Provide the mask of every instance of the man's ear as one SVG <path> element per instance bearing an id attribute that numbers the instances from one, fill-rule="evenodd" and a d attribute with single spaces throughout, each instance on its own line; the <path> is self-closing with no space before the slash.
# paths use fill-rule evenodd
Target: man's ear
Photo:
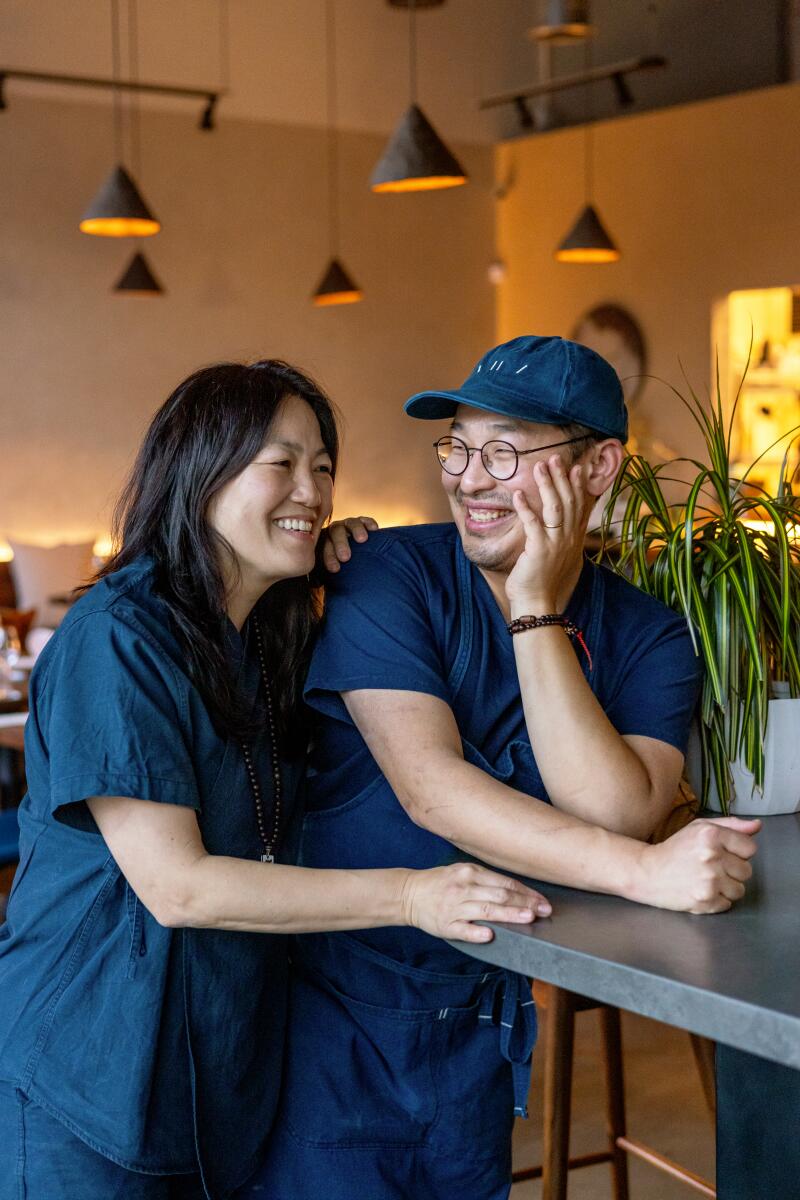
<path id="1" fill-rule="evenodd" d="M 585 461 L 587 465 L 586 484 L 586 489 L 589 494 L 596 497 L 603 495 L 616 477 L 625 454 L 624 447 L 618 439 L 606 439 L 593 445 L 588 452 Z"/>

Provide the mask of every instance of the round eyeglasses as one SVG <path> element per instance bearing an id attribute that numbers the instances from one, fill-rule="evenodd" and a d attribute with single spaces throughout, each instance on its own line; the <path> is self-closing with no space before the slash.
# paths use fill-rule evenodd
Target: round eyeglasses
<path id="1" fill-rule="evenodd" d="M 587 435 L 579 435 L 575 437 L 527 450 L 518 450 L 510 443 L 500 440 L 490 440 L 481 447 L 470 447 L 460 438 L 453 436 L 442 437 L 433 444 L 440 467 L 450 475 L 459 476 L 466 472 L 472 453 L 479 453 L 485 470 L 496 480 L 509 480 L 516 474 L 519 464 L 519 458 L 526 455 L 585 440 Z"/>

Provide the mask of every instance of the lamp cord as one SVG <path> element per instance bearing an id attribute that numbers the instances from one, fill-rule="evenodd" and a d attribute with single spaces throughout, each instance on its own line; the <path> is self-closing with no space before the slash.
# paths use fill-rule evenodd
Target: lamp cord
<path id="1" fill-rule="evenodd" d="M 119 4 L 118 0 L 111 0 L 111 39 L 112 61 L 112 104 L 114 149 L 117 162 L 121 164 L 123 160 L 123 134 L 121 96 L 118 84 L 120 77 L 120 45 Z"/>
<path id="2" fill-rule="evenodd" d="M 585 205 L 589 206 L 592 201 L 593 187 L 593 125 L 592 83 L 585 84 L 584 93 L 584 181 Z M 592 63 L 592 56 L 590 43 L 591 39 L 587 37 L 584 42 L 584 64 L 585 74 L 589 73 Z"/>
<path id="3" fill-rule="evenodd" d="M 230 35 L 229 12 L 227 0 L 219 0 L 219 70 L 220 90 L 224 92 L 228 91 L 230 84 Z"/>
<path id="4" fill-rule="evenodd" d="M 332 258 L 338 257 L 339 249 L 338 162 L 337 123 L 336 29 L 335 24 L 334 0 L 326 0 L 326 64 L 327 86 L 327 127 L 329 214 L 329 239 Z"/>
<path id="5" fill-rule="evenodd" d="M 416 104 L 417 98 L 417 48 L 416 25 L 416 0 L 409 0 L 409 82 L 410 104 Z"/>
<path id="6" fill-rule="evenodd" d="M 129 106 L 129 117 L 132 172 L 138 183 L 140 179 L 141 157 L 140 102 L 138 90 L 133 90 L 130 95 Z M 128 0 L 128 52 L 130 81 L 138 84 L 139 72 L 138 17 L 138 0 Z"/>

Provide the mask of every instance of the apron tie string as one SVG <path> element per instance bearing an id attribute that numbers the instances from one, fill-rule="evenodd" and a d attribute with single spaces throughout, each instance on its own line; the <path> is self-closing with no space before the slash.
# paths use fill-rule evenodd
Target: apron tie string
<path id="1" fill-rule="evenodd" d="M 515 972 L 503 971 L 484 992 L 481 998 L 478 1020 L 499 1027 L 499 1039 L 501 1055 L 511 1064 L 516 1116 L 528 1118 L 527 1101 L 530 1086 L 531 1058 L 537 1035 L 537 1016 L 529 979 Z"/>

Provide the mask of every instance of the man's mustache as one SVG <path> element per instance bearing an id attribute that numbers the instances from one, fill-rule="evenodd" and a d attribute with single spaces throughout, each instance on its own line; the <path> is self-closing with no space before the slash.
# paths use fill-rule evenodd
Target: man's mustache
<path id="1" fill-rule="evenodd" d="M 455 498 L 459 504 L 466 506 L 471 502 L 485 504 L 491 503 L 496 504 L 498 508 L 507 508 L 513 511 L 514 509 L 512 498 L 509 496 L 499 496 L 493 493 L 487 494 L 471 494 L 466 498 L 458 487 L 455 493 Z"/>

